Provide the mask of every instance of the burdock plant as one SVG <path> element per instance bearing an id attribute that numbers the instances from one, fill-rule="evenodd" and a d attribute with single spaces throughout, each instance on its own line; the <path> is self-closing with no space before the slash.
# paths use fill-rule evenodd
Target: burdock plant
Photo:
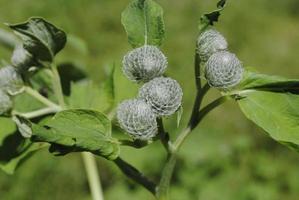
<path id="1" fill-rule="evenodd" d="M 162 51 L 165 30 L 162 9 L 154 0 L 132 0 L 122 14 L 122 23 L 127 33 L 129 42 L 133 49 L 124 56 L 121 66 L 124 76 L 140 87 L 138 94 L 120 102 L 116 105 L 114 67 L 101 87 L 91 83 L 85 73 L 74 67 L 68 69 L 77 74 L 74 78 L 71 73 L 63 73 L 64 69 L 54 58 L 64 47 L 67 41 L 65 32 L 41 18 L 31 18 L 24 23 L 8 25 L 20 39 L 21 43 L 6 45 L 10 47 L 17 45 L 11 59 L 12 64 L 0 69 L 0 125 L 4 139 L 17 137 L 18 142 L 9 151 L 14 156 L 9 160 L 0 161 L 0 167 L 10 174 L 31 155 L 46 146 L 52 154 L 61 156 L 74 152 L 82 152 L 92 194 L 94 200 L 102 200 L 102 195 L 95 163 L 95 156 L 103 157 L 117 165 L 126 176 L 145 188 L 158 200 L 167 200 L 173 174 L 183 143 L 209 112 L 231 99 L 239 106 L 246 117 L 262 128 L 275 140 L 299 152 L 299 125 L 298 121 L 299 111 L 299 80 L 261 74 L 251 71 L 237 58 L 236 54 L 230 52 L 226 40 L 214 26 L 226 4 L 226 0 L 220 0 L 215 11 L 203 15 L 200 19 L 198 39 L 194 41 L 195 53 L 194 61 L 195 97 L 193 106 L 186 124 L 178 123 L 180 132 L 175 134 L 165 129 L 162 123 L 176 113 L 180 119 L 183 105 L 183 89 L 188 89 L 165 73 L 168 61 Z M 152 179 L 121 158 L 121 148 L 125 146 L 136 149 L 136 155 L 139 149 L 160 141 L 166 154 L 160 175 Z M 211 89 L 218 91 L 219 97 L 203 105 L 203 100 Z M 24 142 L 19 142 L 21 134 L 24 138 Z M 2 146 L 0 151 L 6 150 Z M 0 152 L 1 156 L 7 152 Z M 125 133 L 120 135 L 115 133 Z"/>

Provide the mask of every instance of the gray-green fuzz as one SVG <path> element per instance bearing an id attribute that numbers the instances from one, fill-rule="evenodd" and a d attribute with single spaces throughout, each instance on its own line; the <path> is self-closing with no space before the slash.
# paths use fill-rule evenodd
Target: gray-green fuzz
<path id="1" fill-rule="evenodd" d="M 244 70 L 242 64 L 236 56 L 236 55 L 231 53 L 227 51 L 219 51 L 221 52 L 214 53 L 208 60 L 205 65 L 205 77 L 207 80 L 209 85 L 216 88 L 226 90 L 231 88 L 239 84 L 243 77 L 243 74 Z"/>
<path id="2" fill-rule="evenodd" d="M 158 77 L 162 75 L 165 71 L 167 67 L 167 59 L 165 56 L 157 47 L 148 45 L 144 45 L 144 46 L 135 49 L 126 54 L 123 60 L 123 71 L 129 80 L 134 81 L 140 82 L 138 81 L 146 82 L 156 77 Z"/>
<path id="3" fill-rule="evenodd" d="M 10 95 L 16 95 L 20 93 L 22 91 L 24 84 L 21 76 L 15 68 L 11 66 L 7 66 L 0 69 L 0 89 L 9 94 Z"/>
<path id="4" fill-rule="evenodd" d="M 8 112 L 13 106 L 12 100 L 11 99 L 9 95 L 2 90 L 0 88 L 0 115 L 2 115 Z"/>
<path id="5" fill-rule="evenodd" d="M 122 129 L 126 131 L 129 135 L 135 139 L 144 140 L 149 140 L 154 137 L 157 133 L 158 129 L 157 127 L 156 116 L 149 105 L 144 101 L 139 99 L 133 99 L 129 100 L 126 100 L 119 105 L 117 109 L 117 118 L 120 125 Z"/>
<path id="6" fill-rule="evenodd" d="M 201 33 L 197 40 L 197 53 L 198 53 L 201 60 L 201 61 L 205 63 L 213 54 L 219 51 L 225 50 L 229 47 L 228 46 L 226 39 L 216 30 L 211 28 Z"/>
<path id="7" fill-rule="evenodd" d="M 159 116 L 167 116 L 171 115 L 178 110 L 178 109 L 181 105 L 182 98 L 183 94 L 182 90 L 179 84 L 176 80 L 170 78 L 162 77 L 158 77 L 145 84 L 140 88 L 139 93 L 139 98 L 143 99 L 145 101 L 150 105 L 154 113 Z"/>

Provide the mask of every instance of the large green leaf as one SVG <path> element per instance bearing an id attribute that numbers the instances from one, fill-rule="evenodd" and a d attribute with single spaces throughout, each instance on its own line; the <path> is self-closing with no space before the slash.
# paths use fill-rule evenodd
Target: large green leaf
<path id="1" fill-rule="evenodd" d="M 245 97 L 238 100 L 241 109 L 248 119 L 249 119 L 265 130 L 272 138 L 293 148 L 299 150 L 299 95 L 288 93 L 280 93 L 265 91 L 260 91 L 254 90 L 247 93 Z"/>
<path id="2" fill-rule="evenodd" d="M 23 42 L 24 48 L 32 54 L 38 59 L 42 61 L 46 61 L 51 62 L 56 54 L 62 49 L 63 49 L 66 43 L 66 35 L 64 32 L 45 20 L 41 18 L 30 18 L 27 22 L 19 24 L 9 25 L 10 28 L 14 30 L 16 34 L 17 34 L 22 38 Z"/>
<path id="3" fill-rule="evenodd" d="M 14 173 L 15 170 L 35 152 L 46 145 L 38 143 L 33 144 L 30 140 L 24 138 L 17 130 L 15 123 L 9 118 L 0 117 L 0 168 L 7 173 L 10 174 Z"/>
<path id="4" fill-rule="evenodd" d="M 94 83 L 91 81 L 84 81 L 73 83 L 72 82 L 71 89 L 71 94 L 69 98 L 69 107 L 72 108 L 90 109 L 99 111 L 103 112 L 107 111 L 107 112 L 113 107 L 115 100 L 114 81 L 114 77 L 115 67 L 113 67 L 111 71 L 110 71 L 106 80 L 99 86 Z"/>
<path id="5" fill-rule="evenodd" d="M 34 124 L 32 126 L 33 134 L 31 140 L 37 142 L 47 142 L 51 144 L 50 151 L 61 154 L 64 154 L 72 152 L 88 151 L 111 160 L 116 159 L 119 154 L 119 144 L 117 140 L 111 137 L 111 122 L 105 115 L 97 111 L 78 109 L 68 110 L 58 113 L 50 120 L 49 120 L 42 126 Z"/>
<path id="6" fill-rule="evenodd" d="M 246 71 L 244 75 L 244 77 L 242 81 L 238 87 L 239 90 L 255 90 L 268 91 L 284 93 L 288 92 L 289 93 L 295 94 L 299 94 L 299 80 L 293 79 L 288 79 L 283 77 L 266 75 L 248 71 Z"/>
<path id="7" fill-rule="evenodd" d="M 155 1 L 151 0 L 133 0 L 124 11 L 122 14 L 122 23 L 127 33 L 129 42 L 133 47 L 138 47 L 144 45 L 144 44 L 160 46 L 164 38 L 165 30 L 163 18 L 163 10 Z"/>

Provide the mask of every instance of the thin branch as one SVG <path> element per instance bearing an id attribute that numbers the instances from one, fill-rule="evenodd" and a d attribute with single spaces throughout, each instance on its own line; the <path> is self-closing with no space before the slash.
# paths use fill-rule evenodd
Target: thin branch
<path id="1" fill-rule="evenodd" d="M 15 115 L 19 115 L 28 119 L 32 119 L 38 117 L 39 117 L 50 114 L 54 114 L 60 111 L 61 110 L 56 108 L 50 107 L 46 107 L 48 108 L 44 108 L 37 110 L 31 112 L 23 113 L 17 111 L 13 111 L 14 116 Z"/>
<path id="2" fill-rule="evenodd" d="M 201 88 L 201 70 L 200 66 L 201 60 L 198 53 L 197 54 L 197 49 L 196 47 L 195 52 L 194 68 L 195 74 L 195 81 L 197 90 L 200 90 Z"/>
<path id="3" fill-rule="evenodd" d="M 93 199 L 94 200 L 104 200 L 104 198 L 101 183 L 99 177 L 99 173 L 98 173 L 96 161 L 94 155 L 88 152 L 84 152 L 81 154 L 83 159 L 87 174 L 90 188 Z"/>
<path id="4" fill-rule="evenodd" d="M 117 158 L 114 162 L 124 174 L 128 177 L 141 185 L 153 194 L 155 195 L 156 193 L 156 184 L 148 179 L 147 177 L 140 172 L 134 167 L 125 161 L 120 158 Z"/>
<path id="5" fill-rule="evenodd" d="M 58 109 L 56 110 L 61 110 L 61 107 L 40 94 L 40 93 L 30 87 L 26 86 L 25 87 L 25 92 L 42 103 L 47 106 L 50 107 Z"/>
<path id="6" fill-rule="evenodd" d="M 207 84 L 206 83 L 202 89 L 197 91 L 196 97 L 194 103 L 192 112 L 188 125 L 188 127 L 194 128 L 196 126 L 196 122 L 199 116 L 199 112 L 203 98 L 209 90 L 210 88 L 211 87 Z"/>
<path id="7" fill-rule="evenodd" d="M 165 131 L 163 123 L 163 119 L 160 117 L 159 116 L 156 120 L 158 125 L 158 134 L 160 138 L 161 143 L 162 143 L 168 153 L 170 151 L 169 144 L 169 134 L 166 132 Z"/>
<path id="8" fill-rule="evenodd" d="M 169 188 L 171 180 L 174 170 L 177 159 L 177 157 L 176 153 L 172 152 L 174 153 L 168 154 L 170 155 L 167 160 L 166 164 L 163 169 L 162 174 L 162 176 L 158 187 L 156 196 L 161 200 L 168 199 Z"/>

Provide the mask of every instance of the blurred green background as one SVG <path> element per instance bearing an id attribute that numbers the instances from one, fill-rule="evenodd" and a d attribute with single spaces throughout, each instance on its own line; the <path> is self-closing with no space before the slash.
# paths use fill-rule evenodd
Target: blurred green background
<path id="1" fill-rule="evenodd" d="M 261 130 L 244 117 L 235 103 L 231 101 L 209 115 L 195 131 L 183 146 L 173 180 L 171 191 L 171 200 L 299 200 L 299 155 L 272 140 Z M 86 69 L 92 78 L 99 83 L 104 77 L 108 67 L 115 63 L 118 68 L 117 93 L 118 100 L 135 96 L 137 86 L 130 83 L 121 75 L 120 66 L 122 57 L 130 48 L 124 31 L 120 23 L 120 14 L 130 0 L 0 0 L 0 22 L 19 23 L 31 16 L 41 16 L 63 29 L 69 34 L 73 44 L 68 46 L 57 57 L 58 62 L 72 61 Z M 299 0 L 230 0 L 217 25 L 218 30 L 224 34 L 229 42 L 231 51 L 235 52 L 246 66 L 252 66 L 260 72 L 299 78 Z M 44 150 L 30 159 L 13 175 L 7 175 L 0 170 L 0 200 L 91 200 L 80 154 L 72 154 L 62 157 L 55 157 Z M 195 91 L 193 76 L 193 56 L 199 18 L 203 12 L 215 9 L 216 0 L 156 0 L 164 7 L 166 28 L 166 39 L 162 48 L 169 60 L 169 66 L 167 74 L 179 81 L 184 89 L 184 114 L 181 129 L 186 122 L 191 108 Z M 106 200 L 130 200 L 153 199 L 149 193 L 124 177 L 114 165 L 99 157 L 98 164 Z M 122 149 L 122 156 L 157 181 L 166 156 L 160 144 L 156 143 L 141 150 Z M 173 138 L 177 132 L 175 116 L 167 119 L 166 126 Z M 0 47 L 0 59 L 9 60 L 11 52 Z M 0 28 L 7 28 L 2 23 Z"/>

